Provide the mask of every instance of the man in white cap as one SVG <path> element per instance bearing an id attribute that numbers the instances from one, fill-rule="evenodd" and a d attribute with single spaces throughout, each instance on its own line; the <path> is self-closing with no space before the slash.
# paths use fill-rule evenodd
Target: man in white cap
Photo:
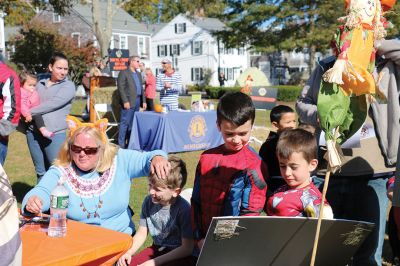
<path id="1" fill-rule="evenodd" d="M 165 58 L 161 61 L 163 72 L 157 75 L 157 80 L 156 82 L 157 90 L 160 91 L 160 103 L 168 109 L 168 111 L 177 110 L 178 108 L 178 101 L 179 93 L 182 89 L 182 82 L 181 75 L 175 71 L 172 67 L 170 59 Z"/>

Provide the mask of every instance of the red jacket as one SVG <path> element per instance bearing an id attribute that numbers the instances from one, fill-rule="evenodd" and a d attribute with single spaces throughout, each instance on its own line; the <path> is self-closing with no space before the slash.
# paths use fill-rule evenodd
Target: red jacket
<path id="1" fill-rule="evenodd" d="M 20 82 L 18 77 L 15 72 L 11 69 L 4 63 L 0 62 L 0 119 L 10 121 L 13 125 L 17 125 L 20 118 L 21 98 L 20 86 Z M 10 134 L 5 134 L 1 131 L 0 134 L 4 136 Z"/>
<path id="2" fill-rule="evenodd" d="M 191 200 L 192 210 L 192 220 L 194 235 L 196 239 L 204 238 L 213 217 L 220 216 L 258 216 L 263 209 L 265 203 L 267 186 L 265 179 L 268 175 L 266 166 L 255 151 L 248 146 L 235 153 L 227 152 L 223 145 L 206 151 L 201 156 L 197 167 L 195 181 Z"/>

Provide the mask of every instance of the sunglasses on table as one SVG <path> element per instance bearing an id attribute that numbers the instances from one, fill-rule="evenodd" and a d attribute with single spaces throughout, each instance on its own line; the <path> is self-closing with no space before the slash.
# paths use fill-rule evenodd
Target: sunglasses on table
<path id="1" fill-rule="evenodd" d="M 85 148 L 75 145 L 71 145 L 71 151 L 77 154 L 81 153 L 81 151 L 85 151 L 83 152 L 87 155 L 93 155 L 97 153 L 99 148 L 100 147 L 85 147 Z"/>

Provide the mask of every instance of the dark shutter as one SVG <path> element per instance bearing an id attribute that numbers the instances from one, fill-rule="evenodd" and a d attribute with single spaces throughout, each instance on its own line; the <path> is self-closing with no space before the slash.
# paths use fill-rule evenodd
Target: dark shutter
<path id="1" fill-rule="evenodd" d="M 199 55 L 202 55 L 202 49 L 203 45 L 202 47 L 203 42 L 201 40 L 200 42 L 199 51 Z"/>
<path id="2" fill-rule="evenodd" d="M 191 41 L 191 54 L 194 55 L 194 43 L 195 42 Z"/>
<path id="3" fill-rule="evenodd" d="M 160 45 L 157 45 L 157 54 L 159 58 L 160 56 Z"/>
<path id="4" fill-rule="evenodd" d="M 177 44 L 177 54 L 179 57 L 180 53 L 180 44 Z"/>
<path id="5" fill-rule="evenodd" d="M 175 24 L 175 33 L 177 33 L 177 24 Z"/>
<path id="6" fill-rule="evenodd" d="M 200 71 L 200 80 L 203 80 L 203 68 L 201 68 Z"/>
<path id="7" fill-rule="evenodd" d="M 183 23 L 183 32 L 186 32 L 186 23 Z"/>
<path id="8" fill-rule="evenodd" d="M 191 68 L 191 81 L 194 81 L 194 68 Z"/>
<path id="9" fill-rule="evenodd" d="M 173 53 L 172 44 L 169 45 L 170 49 L 170 56 L 173 56 Z"/>
<path id="10" fill-rule="evenodd" d="M 165 55 L 166 57 L 168 54 L 168 45 L 164 45 Z"/>

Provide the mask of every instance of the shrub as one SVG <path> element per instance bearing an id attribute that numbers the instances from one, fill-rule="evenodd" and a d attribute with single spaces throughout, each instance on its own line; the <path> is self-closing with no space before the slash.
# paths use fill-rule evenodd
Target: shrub
<path id="1" fill-rule="evenodd" d="M 278 90 L 277 97 L 277 101 L 282 101 L 291 102 L 296 101 L 296 100 L 300 93 L 302 88 L 298 86 L 283 86 L 279 85 L 281 86 L 270 86 L 272 87 L 276 87 Z M 219 99 L 225 92 L 230 91 L 240 91 L 241 87 L 218 87 L 206 86 L 205 89 L 207 93 L 208 96 L 213 99 Z M 195 86 L 191 86 L 191 90 L 195 90 Z"/>
<path id="2" fill-rule="evenodd" d="M 302 87 L 296 86 L 274 86 L 278 88 L 277 99 L 277 101 L 290 102 L 296 101 L 302 89 Z"/>
<path id="3" fill-rule="evenodd" d="M 208 96 L 213 99 L 218 99 L 223 96 L 226 92 L 231 91 L 240 91 L 241 88 L 239 87 L 218 87 L 206 86 L 205 89 L 207 93 Z"/>

